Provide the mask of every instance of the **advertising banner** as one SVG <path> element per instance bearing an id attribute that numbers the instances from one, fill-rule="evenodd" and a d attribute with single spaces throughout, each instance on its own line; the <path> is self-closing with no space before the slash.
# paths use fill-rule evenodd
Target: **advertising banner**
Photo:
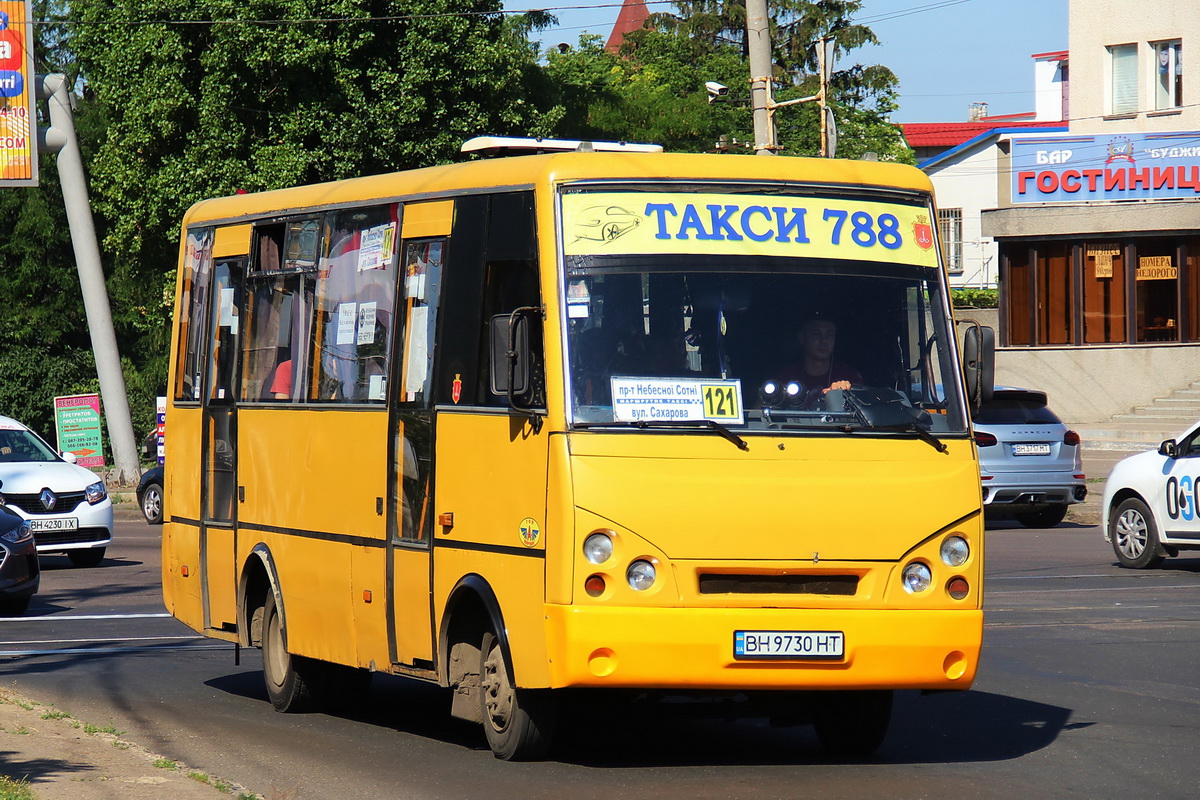
<path id="1" fill-rule="evenodd" d="M 78 465 L 85 467 L 105 467 L 102 448 L 100 400 L 98 393 L 69 396 L 54 397 L 55 421 L 58 447 L 60 451 L 74 453 Z"/>
<path id="2" fill-rule="evenodd" d="M 1089 136 L 1068 135 L 1013 139 L 1011 155 L 1012 204 L 1136 200 L 1194 199 L 1200 196 L 1200 131 L 1182 132 L 1114 134 Z"/>
<path id="3" fill-rule="evenodd" d="M 167 397 L 163 396 L 156 397 L 156 450 L 157 464 L 161 466 L 165 463 L 165 430 L 166 408 Z"/>
<path id="4" fill-rule="evenodd" d="M 37 134 L 35 106 L 35 75 L 33 58 L 32 3 L 27 0 L 0 0 L 0 188 L 16 186 L 37 186 Z"/>

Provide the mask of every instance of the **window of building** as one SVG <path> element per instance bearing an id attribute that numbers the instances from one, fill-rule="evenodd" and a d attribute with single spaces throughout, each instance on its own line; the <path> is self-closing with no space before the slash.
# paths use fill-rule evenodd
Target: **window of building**
<path id="1" fill-rule="evenodd" d="M 1174 109 L 1183 106 L 1183 90 L 1182 46 L 1180 40 L 1153 43 L 1154 63 L 1155 109 L 1160 110 Z"/>
<path id="2" fill-rule="evenodd" d="M 939 231 L 942 244 L 943 258 L 948 270 L 953 273 L 961 273 L 963 269 L 962 208 L 943 208 L 938 210 Z"/>
<path id="3" fill-rule="evenodd" d="M 1125 248 L 1121 242 L 1100 240 L 1083 244 L 1082 248 L 1083 268 L 1082 275 L 1084 343 L 1095 344 L 1124 342 L 1127 338 L 1125 321 L 1126 275 Z"/>
<path id="4" fill-rule="evenodd" d="M 1134 114 L 1138 109 L 1137 72 L 1137 44 L 1132 44 L 1109 46 L 1111 93 L 1109 113 L 1113 115 Z"/>

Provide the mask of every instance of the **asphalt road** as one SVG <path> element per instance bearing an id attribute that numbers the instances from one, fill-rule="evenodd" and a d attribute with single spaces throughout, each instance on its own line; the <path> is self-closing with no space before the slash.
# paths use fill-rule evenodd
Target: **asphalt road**
<path id="1" fill-rule="evenodd" d="M 25 618 L 0 621 L 0 680 L 6 686 L 99 725 L 111 723 L 129 740 L 277 800 L 316 798 L 488 798 L 635 797 L 675 798 L 778 797 L 1193 797 L 1200 793 L 1200 778 L 1191 764 L 1200 736 L 1200 558 L 1169 560 L 1163 569 L 1143 573 L 1119 569 L 1095 527 L 1066 524 L 1045 532 L 998 522 L 987 530 L 986 645 L 979 677 L 971 692 L 928 696 L 900 693 L 890 734 L 876 757 L 862 761 L 831 760 L 807 728 L 773 729 L 763 721 L 691 719 L 659 710 L 622 706 L 592 711 L 551 762 L 512 765 L 491 758 L 476 727 L 448 719 L 443 693 L 402 679 L 377 676 L 368 706 L 345 714 L 281 715 L 267 704 L 257 651 L 243 651 L 237 666 L 230 645 L 199 638 L 164 614 L 158 588 L 158 529 L 133 521 L 118 523 L 117 540 L 101 568 L 73 569 L 62 556 L 45 557 L 43 587 Z"/>

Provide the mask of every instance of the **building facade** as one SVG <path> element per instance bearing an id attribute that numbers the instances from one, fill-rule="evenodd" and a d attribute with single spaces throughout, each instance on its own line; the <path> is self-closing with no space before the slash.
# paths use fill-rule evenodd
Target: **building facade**
<path id="1" fill-rule="evenodd" d="M 1063 97 L 1037 95 L 1039 113 L 1058 104 L 1069 110 L 1067 132 L 1017 133 L 998 142 L 997 205 L 981 212 L 981 234 L 997 242 L 1000 294 L 998 373 L 1002 381 L 1046 388 L 1079 422 L 1098 421 L 1200 379 L 1200 139 L 1200 80 L 1183 59 L 1183 44 L 1200 45 L 1200 18 L 1194 0 L 1145 0 L 1140 4 L 1090 0 L 1070 3 L 1069 51 L 1051 56 Z"/>

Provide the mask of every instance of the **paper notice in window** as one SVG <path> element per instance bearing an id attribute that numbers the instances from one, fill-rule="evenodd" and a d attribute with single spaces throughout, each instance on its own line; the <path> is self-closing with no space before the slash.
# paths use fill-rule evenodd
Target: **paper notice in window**
<path id="1" fill-rule="evenodd" d="M 337 327 L 336 344 L 341 345 L 352 344 L 356 342 L 357 303 L 343 303 L 338 306 L 337 313 Z"/>
<path id="2" fill-rule="evenodd" d="M 420 306 L 411 308 L 410 317 L 409 337 L 406 342 L 405 364 L 404 368 L 405 382 L 404 391 L 410 393 L 416 393 L 423 390 L 426 376 L 428 353 L 427 341 L 428 331 L 428 306 Z"/>
<path id="3" fill-rule="evenodd" d="M 394 222 L 361 231 L 358 266 L 358 271 L 364 271 L 374 269 L 383 269 L 390 265 L 394 253 L 395 235 L 396 228 Z"/>
<path id="4" fill-rule="evenodd" d="M 359 305 L 358 323 L 357 344 L 360 345 L 372 344 L 375 342 L 376 302 L 364 302 Z"/>

